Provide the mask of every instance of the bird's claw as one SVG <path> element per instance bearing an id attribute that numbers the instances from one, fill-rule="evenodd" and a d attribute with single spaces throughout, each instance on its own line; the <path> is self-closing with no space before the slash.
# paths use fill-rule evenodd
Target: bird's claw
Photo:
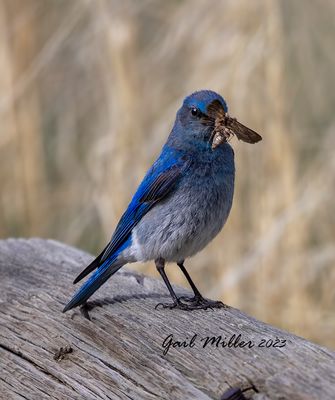
<path id="1" fill-rule="evenodd" d="M 218 308 L 225 308 L 229 307 L 222 302 L 220 301 L 215 301 L 206 299 L 201 296 L 195 296 L 189 297 L 185 296 L 181 296 L 179 299 L 188 302 L 186 303 L 190 303 L 198 308 L 203 308 L 201 307 L 202 305 L 204 309 L 211 308 L 209 309 Z"/>
<path id="2" fill-rule="evenodd" d="M 180 304 L 176 302 L 172 303 L 158 303 L 155 307 L 155 309 L 159 309 L 160 306 L 163 309 L 167 308 L 170 309 L 178 308 L 182 308 L 182 306 L 180 306 L 184 303 L 180 303 Z"/>
<path id="3" fill-rule="evenodd" d="M 178 299 L 178 302 L 170 303 L 158 303 L 155 307 L 156 310 L 160 307 L 163 309 L 167 308 L 170 309 L 179 309 L 188 311 L 204 309 L 205 310 L 209 309 L 213 310 L 215 308 L 225 308 L 229 307 L 220 301 L 215 301 L 202 298 L 204 297 L 199 297 L 195 296 L 191 298 L 183 296 Z M 179 300 L 187 301 L 190 304 L 186 304 Z"/>

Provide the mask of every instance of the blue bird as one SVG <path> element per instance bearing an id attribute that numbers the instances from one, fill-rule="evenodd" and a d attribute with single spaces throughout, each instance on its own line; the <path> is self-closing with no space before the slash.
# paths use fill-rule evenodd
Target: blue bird
<path id="1" fill-rule="evenodd" d="M 234 163 L 234 152 L 227 140 L 231 134 L 235 134 L 238 138 L 250 143 L 254 143 L 262 139 L 259 135 L 228 116 L 226 102 L 219 94 L 208 90 L 202 90 L 187 96 L 177 114 L 173 128 L 158 158 L 148 171 L 119 222 L 109 243 L 96 259 L 74 279 L 74 284 L 94 271 L 91 277 L 84 283 L 65 307 L 63 312 L 86 303 L 92 294 L 123 266 L 128 263 L 153 260 L 173 299 L 173 303 L 159 304 L 164 307 L 188 310 L 224 307 L 223 303 L 203 298 L 184 266 L 184 260 L 194 255 L 204 248 L 220 231 L 227 220 L 233 202 L 235 168 Z M 175 262 L 184 274 L 194 293 L 194 298 L 178 298 L 170 283 L 165 271 L 165 262 Z"/>

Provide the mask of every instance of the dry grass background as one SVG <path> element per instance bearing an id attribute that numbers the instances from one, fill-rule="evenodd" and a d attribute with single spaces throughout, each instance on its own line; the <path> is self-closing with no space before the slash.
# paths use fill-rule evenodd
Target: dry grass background
<path id="1" fill-rule="evenodd" d="M 0 184 L 0 236 L 38 236 L 55 238 L 96 253 L 109 238 L 121 214 L 146 170 L 157 155 L 171 128 L 176 111 L 185 95 L 199 88 L 210 88 L 224 94 L 233 115 L 262 134 L 264 139 L 259 145 L 252 146 L 232 140 L 236 155 L 237 173 L 235 200 L 231 215 L 224 230 L 206 250 L 187 262 L 191 274 L 207 296 L 217 297 L 264 320 L 330 347 L 335 347 L 335 268 L 335 156 L 335 73 L 335 2 L 331 0 L 266 0 L 182 1 L 122 0 L 0 0 Z M 175 282 L 185 282 L 172 264 L 167 270 Z M 137 265 L 140 270 L 155 274 L 153 265 Z"/>

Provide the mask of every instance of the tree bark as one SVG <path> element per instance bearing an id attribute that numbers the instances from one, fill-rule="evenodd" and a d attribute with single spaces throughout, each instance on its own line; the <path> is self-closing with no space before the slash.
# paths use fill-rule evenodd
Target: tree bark
<path id="1" fill-rule="evenodd" d="M 241 388 L 246 399 L 333 399 L 335 388 L 335 356 L 334 352 L 291 334 L 256 320 L 233 308 L 189 312 L 154 308 L 158 302 L 169 301 L 169 295 L 161 281 L 123 269 L 95 294 L 89 305 L 90 322 L 78 309 L 62 315 L 62 308 L 73 293 L 72 280 L 91 260 L 91 256 L 79 250 L 54 241 L 37 239 L 23 240 L 10 239 L 0 242 L 0 399 L 204 399 L 218 399 L 231 387 Z M 190 294 L 185 289 L 176 288 L 178 294 Z M 168 347 L 169 339 L 173 340 L 174 346 Z M 179 348 L 177 341 L 185 343 Z"/>

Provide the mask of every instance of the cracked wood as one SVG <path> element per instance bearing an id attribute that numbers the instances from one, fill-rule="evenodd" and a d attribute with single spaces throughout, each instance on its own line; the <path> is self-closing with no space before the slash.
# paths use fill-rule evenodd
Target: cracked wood
<path id="1" fill-rule="evenodd" d="M 335 356 L 334 352 L 254 319 L 233 308 L 203 311 L 154 310 L 156 303 L 170 297 L 161 281 L 144 276 L 128 270 L 120 270 L 94 297 L 88 308 L 92 321 L 85 319 L 78 309 L 62 315 L 62 308 L 73 292 L 72 280 L 91 260 L 91 256 L 76 249 L 51 240 L 13 240 L 0 241 L 0 399 L 109 399 L 219 399 L 229 387 L 240 387 L 246 399 L 333 399 L 335 386 Z M 170 347 L 164 357 L 162 342 L 170 333 L 177 341 L 186 341 L 187 347 Z M 241 335 L 241 340 L 253 342 L 253 347 L 230 347 L 226 344 L 234 334 Z M 258 347 L 262 339 L 275 341 L 276 338 L 287 341 L 285 347 Z M 207 336 L 221 336 L 221 340 L 202 348 Z M 189 294 L 185 289 L 176 288 L 178 294 Z M 193 337 L 193 346 L 188 345 Z"/>

